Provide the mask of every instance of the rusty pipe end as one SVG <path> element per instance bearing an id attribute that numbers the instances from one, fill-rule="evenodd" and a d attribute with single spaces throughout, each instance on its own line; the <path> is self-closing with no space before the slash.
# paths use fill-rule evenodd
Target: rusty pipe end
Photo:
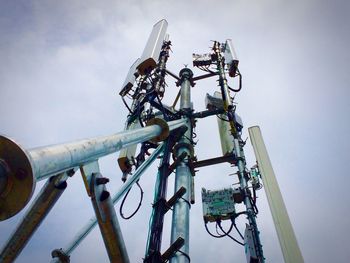
<path id="1" fill-rule="evenodd" d="M 17 143 L 6 136 L 0 135 L 0 221 L 5 220 L 15 215 L 24 208 L 29 201 L 34 191 L 36 182 L 34 175 L 30 158 L 24 149 Z"/>

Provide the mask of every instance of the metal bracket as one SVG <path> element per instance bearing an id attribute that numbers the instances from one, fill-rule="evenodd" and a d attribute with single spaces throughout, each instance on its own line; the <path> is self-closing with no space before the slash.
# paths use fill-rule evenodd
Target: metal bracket
<path id="1" fill-rule="evenodd" d="M 101 208 L 101 203 L 102 199 L 106 199 L 103 197 L 108 193 L 105 186 L 106 183 L 109 182 L 109 179 L 104 177 L 99 173 L 93 173 L 92 176 L 90 183 L 90 186 L 91 198 L 94 204 L 98 210 L 101 218 L 102 222 L 106 222 L 105 213 L 102 207 Z"/>
<path id="2" fill-rule="evenodd" d="M 193 167 L 195 168 L 199 168 L 201 167 L 213 165 L 221 163 L 228 162 L 236 166 L 237 160 L 238 159 L 230 155 L 229 156 L 225 156 L 217 157 L 209 159 L 202 160 L 193 162 Z"/>
<path id="3" fill-rule="evenodd" d="M 181 155 L 174 159 L 176 160 L 169 166 L 169 176 L 171 172 L 175 169 L 179 162 L 183 161 L 188 155 L 186 152 L 182 152 Z M 177 156 L 173 154 L 173 157 L 175 157 Z"/>
<path id="4" fill-rule="evenodd" d="M 91 182 L 93 173 L 99 173 L 100 171 L 98 162 L 97 160 L 90 163 L 80 166 L 80 171 L 83 178 L 84 184 L 87 191 L 89 197 L 90 196 L 91 197 L 92 195 L 90 187 L 91 187 Z"/>
<path id="5" fill-rule="evenodd" d="M 177 143 L 173 148 L 173 155 L 172 155 L 175 162 L 177 158 L 180 158 L 176 156 L 177 154 L 177 150 L 182 147 L 186 147 L 189 151 L 190 152 L 190 156 L 193 156 L 194 154 L 194 148 L 192 144 L 188 143 Z"/>
<path id="6" fill-rule="evenodd" d="M 90 166 L 90 170 L 82 168 L 83 172 L 89 172 L 88 174 L 84 174 L 85 179 L 89 178 L 89 190 L 91 199 L 95 212 L 96 216 L 105 245 L 109 258 L 111 262 L 123 262 L 128 263 L 129 260 L 120 228 L 110 195 L 110 194 L 106 189 L 105 183 L 109 182 L 109 178 L 105 178 L 98 172 L 93 172 L 92 168 L 98 168 L 96 161 L 95 164 Z"/>
<path id="7" fill-rule="evenodd" d="M 208 78 L 214 76 L 219 75 L 219 73 L 217 72 L 213 72 L 211 73 L 210 73 L 202 75 L 197 76 L 193 78 L 193 82 L 195 82 L 202 79 Z"/>
<path id="8" fill-rule="evenodd" d="M 176 241 L 165 251 L 161 257 L 162 257 L 162 261 L 165 262 L 171 258 L 180 248 L 184 245 L 185 241 L 182 237 L 178 237 Z"/>
<path id="9" fill-rule="evenodd" d="M 165 212 L 167 212 L 178 200 L 179 199 L 183 196 L 186 192 L 187 191 L 185 187 L 181 187 L 166 203 L 166 207 Z"/>

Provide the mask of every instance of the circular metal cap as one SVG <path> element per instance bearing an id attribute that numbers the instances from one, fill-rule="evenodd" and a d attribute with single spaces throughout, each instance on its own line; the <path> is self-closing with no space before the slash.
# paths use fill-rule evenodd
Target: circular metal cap
<path id="1" fill-rule="evenodd" d="M 165 140 L 169 135 L 170 134 L 169 127 L 169 126 L 166 121 L 160 118 L 154 118 L 150 120 L 146 123 L 146 126 L 155 125 L 159 125 L 162 129 L 162 131 L 160 135 L 151 139 L 150 141 L 154 143 L 160 142 Z"/>
<path id="2" fill-rule="evenodd" d="M 0 183 L 2 183 L 0 195 L 0 221 L 6 220 L 21 211 L 29 201 L 34 191 L 36 182 L 33 173 L 32 167 L 29 156 L 27 154 L 19 145 L 7 137 L 0 135 L 0 162 L 1 170 L 3 171 L 1 175 L 2 179 Z"/>
<path id="3" fill-rule="evenodd" d="M 187 68 L 184 68 L 180 70 L 179 75 L 180 77 L 191 78 L 193 77 L 193 73 L 191 69 Z"/>

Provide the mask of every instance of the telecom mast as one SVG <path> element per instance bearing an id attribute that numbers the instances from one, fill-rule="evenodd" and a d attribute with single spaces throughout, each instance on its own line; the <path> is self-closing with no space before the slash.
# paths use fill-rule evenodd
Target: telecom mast
<path id="1" fill-rule="evenodd" d="M 137 211 L 130 216 L 123 215 L 122 211 L 123 203 L 134 183 L 141 188 L 138 182 L 141 176 L 160 154 L 161 156 L 156 182 L 145 255 L 143 259 L 144 263 L 158 263 L 162 262 L 181 263 L 190 263 L 189 223 L 191 206 L 195 203 L 194 190 L 196 186 L 194 176 L 201 167 L 223 163 L 237 167 L 235 175 L 240 185 L 234 188 L 230 186 L 223 189 L 202 189 L 202 198 L 204 229 L 214 238 L 229 238 L 244 247 L 247 263 L 261 263 L 265 261 L 256 218 L 257 212 L 256 191 L 262 188 L 261 177 L 264 184 L 284 257 L 286 263 L 299 263 L 303 261 L 291 224 L 258 127 L 250 127 L 249 132 L 258 163 L 249 169 L 244 153 L 246 142 L 242 139 L 243 123 L 236 111 L 236 105 L 233 100 L 234 94 L 242 90 L 242 76 L 238 67 L 239 63 L 230 38 L 222 43 L 214 40 L 210 52 L 205 54 L 193 54 L 193 66 L 203 71 L 203 75 L 195 76 L 190 68 L 184 67 L 178 75 L 166 69 L 172 42 L 166 32 L 168 24 L 166 20 L 162 20 L 155 24 L 141 56 L 132 64 L 119 94 L 129 112 L 126 119 L 124 131 L 112 135 L 84 140 L 61 145 L 50 146 L 26 150 L 10 139 L 0 135 L 0 220 L 4 220 L 15 215 L 26 206 L 32 195 L 36 182 L 47 178 L 47 182 L 27 211 L 24 217 L 1 251 L 0 262 L 13 262 L 68 185 L 66 181 L 80 169 L 87 193 L 91 200 L 96 216 L 90 219 L 67 246 L 52 251 L 52 262 L 70 262 L 70 254 L 98 223 L 111 262 L 129 262 L 127 250 L 113 205 L 123 198 L 120 209 L 120 215 L 127 219 L 134 215 Z M 223 155 L 205 160 L 197 160 L 195 152 L 194 134 L 193 130 L 197 120 L 213 116 L 217 119 Z M 124 183 L 118 192 L 112 196 L 107 189 L 109 179 L 103 176 L 98 163 L 99 158 L 120 150 L 118 161 L 122 174 L 121 178 Z M 193 107 L 191 100 L 191 89 L 205 78 L 213 78 L 218 82 L 219 90 L 213 90 L 213 94 L 205 96 L 206 110 L 198 112 Z M 163 224 L 165 213 L 172 213 L 171 242 L 166 248 L 162 247 Z M 163 100 L 168 84 L 178 87 L 179 91 L 172 105 L 163 104 Z M 168 176 L 175 171 L 174 193 L 168 200 Z M 238 217 L 246 218 L 245 232 L 241 233 L 235 222 Z M 229 87 L 227 77 L 238 79 L 238 87 Z M 224 229 L 222 223 L 225 219 L 231 222 L 229 229 Z M 211 231 L 213 225 L 216 225 L 216 232 Z M 231 234 L 237 231 L 236 238 Z M 175 80 L 172 85 L 168 79 Z M 138 151 L 137 144 L 141 144 Z"/>

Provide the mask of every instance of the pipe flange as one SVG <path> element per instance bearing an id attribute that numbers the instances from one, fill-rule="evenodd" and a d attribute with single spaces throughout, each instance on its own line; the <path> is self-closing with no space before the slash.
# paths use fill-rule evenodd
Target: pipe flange
<path id="1" fill-rule="evenodd" d="M 14 141 L 4 136 L 0 136 L 0 155 L 2 170 L 3 171 L 2 176 L 4 180 L 1 182 L 5 184 L 2 188 L 0 195 L 0 221 L 6 220 L 21 211 L 29 201 L 34 191 L 36 182 L 33 172 L 31 161 L 25 150 Z"/>
<path id="2" fill-rule="evenodd" d="M 177 159 L 177 153 L 178 149 L 182 147 L 186 147 L 189 151 L 190 152 L 190 156 L 194 156 L 194 148 L 192 144 L 188 143 L 178 143 L 173 147 L 172 152 L 172 156 L 174 161 L 178 160 Z"/>
<path id="3" fill-rule="evenodd" d="M 150 119 L 146 124 L 146 126 L 155 125 L 161 126 L 162 130 L 161 134 L 149 140 L 149 141 L 153 143 L 157 143 L 163 141 L 168 138 L 168 137 L 170 133 L 169 126 L 166 121 L 160 118 L 152 118 L 154 119 Z"/>

